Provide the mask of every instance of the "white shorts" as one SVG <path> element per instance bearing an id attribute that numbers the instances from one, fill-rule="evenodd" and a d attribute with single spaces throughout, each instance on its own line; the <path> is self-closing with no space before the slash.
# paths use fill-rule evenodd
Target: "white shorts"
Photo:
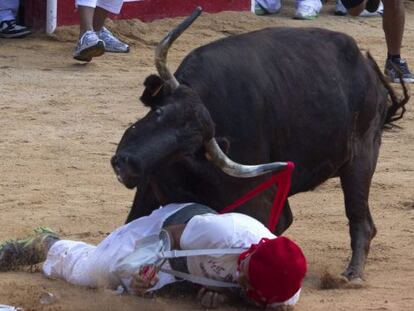
<path id="1" fill-rule="evenodd" d="M 112 13 L 117 14 L 119 13 L 122 7 L 123 1 L 124 0 L 76 0 L 76 6 L 83 6 L 95 8 L 97 6 L 106 10 Z"/>

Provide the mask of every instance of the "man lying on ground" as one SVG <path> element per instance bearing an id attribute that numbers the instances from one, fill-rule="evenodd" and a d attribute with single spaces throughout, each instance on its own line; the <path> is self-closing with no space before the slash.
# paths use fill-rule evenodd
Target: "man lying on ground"
<path id="1" fill-rule="evenodd" d="M 214 249 L 244 249 L 242 253 L 234 254 L 193 256 L 170 259 L 163 267 L 169 265 L 173 270 L 218 282 L 222 281 L 234 284 L 237 292 L 248 301 L 257 305 L 281 308 L 294 305 L 299 299 L 301 284 L 306 272 L 306 260 L 300 248 L 292 241 L 284 237 L 277 237 L 258 221 L 246 215 L 237 213 L 219 214 L 207 207 L 199 204 L 188 203 L 186 204 L 170 204 L 153 211 L 151 215 L 137 219 L 117 229 L 96 246 L 76 241 L 60 240 L 57 235 L 48 230 L 39 230 L 35 236 L 29 239 L 9 241 L 0 246 L 0 271 L 7 271 L 22 265 L 31 265 L 44 261 L 43 271 L 46 276 L 53 278 L 61 278 L 73 284 L 91 287 L 108 286 L 114 289 L 121 285 L 131 293 L 139 295 L 156 290 L 167 284 L 177 281 L 172 275 L 159 271 L 159 267 L 153 264 L 139 266 L 133 273 L 125 274 L 121 264 L 143 244 L 143 239 L 166 231 L 172 249 L 185 250 Z M 202 287 L 198 296 L 202 305 L 207 308 L 216 308 L 224 299 L 226 292 L 216 288 Z"/>

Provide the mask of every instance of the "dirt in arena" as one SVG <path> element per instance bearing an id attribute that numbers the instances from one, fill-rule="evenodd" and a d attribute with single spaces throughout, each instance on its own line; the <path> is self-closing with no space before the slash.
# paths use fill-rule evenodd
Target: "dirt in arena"
<path id="1" fill-rule="evenodd" d="M 61 28 L 51 39 L 39 33 L 21 40 L 0 40 L 0 225 L 0 240 L 29 233 L 34 226 L 45 225 L 55 228 L 62 237 L 96 243 L 124 221 L 135 193 L 118 184 L 109 163 L 124 129 L 147 111 L 138 101 L 144 78 L 155 71 L 153 64 L 154 45 L 181 19 L 166 19 L 147 24 L 135 20 L 110 22 L 110 28 L 132 46 L 130 54 L 107 54 L 87 64 L 79 63 L 71 58 L 77 34 L 77 27 Z M 336 288 L 335 277 L 342 272 L 349 258 L 350 250 L 347 220 L 344 214 L 343 199 L 338 180 L 331 180 L 312 192 L 297 195 L 290 200 L 296 220 L 286 234 L 296 240 L 303 248 L 309 263 L 309 269 L 296 310 L 412 310 L 414 302 L 414 109 L 411 99 L 405 118 L 398 123 L 401 127 L 384 133 L 381 152 L 371 191 L 370 206 L 379 233 L 373 241 L 365 272 L 366 286 L 360 289 Z M 200 308 L 192 296 L 179 291 L 149 299 L 126 296 L 117 296 L 105 289 L 89 289 L 73 286 L 58 280 L 49 280 L 36 270 L 0 274 L 0 304 L 18 305 L 26 310 L 191 310 Z M 270 26 L 319 27 L 346 32 L 355 38 L 362 49 L 370 51 L 383 67 L 386 50 L 380 18 L 353 18 L 332 16 L 333 4 L 326 4 L 320 18 L 314 21 L 297 21 L 292 19 L 294 11 L 292 3 L 287 3 L 280 15 L 258 17 L 248 12 L 226 12 L 218 14 L 204 14 L 172 47 L 169 54 L 169 64 L 173 70 L 190 50 L 216 39 Z M 403 55 L 414 70 L 414 2 L 407 2 L 406 30 L 403 46 Z M 51 292 L 56 300 L 50 305 L 42 305 L 38 299 L 43 292 Z M 250 309 L 239 302 L 229 302 L 223 306 L 223 310 Z"/>

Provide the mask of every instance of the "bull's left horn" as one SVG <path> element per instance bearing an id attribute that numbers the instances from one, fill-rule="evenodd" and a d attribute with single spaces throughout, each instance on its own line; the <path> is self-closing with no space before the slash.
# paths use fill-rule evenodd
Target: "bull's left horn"
<path id="1" fill-rule="evenodd" d="M 166 62 L 168 51 L 173 42 L 188 28 L 201 13 L 203 8 L 197 7 L 189 17 L 188 17 L 175 28 L 169 32 L 165 38 L 160 42 L 156 48 L 155 55 L 155 64 L 157 69 L 160 76 L 163 80 L 171 85 L 173 89 L 179 88 L 179 83 L 177 80 L 167 67 Z"/>
<path id="2" fill-rule="evenodd" d="M 270 172 L 274 172 L 282 170 L 287 166 L 287 162 L 277 162 L 269 163 L 258 165 L 243 165 L 235 162 L 228 158 L 225 154 L 221 149 L 214 138 L 204 144 L 204 145 L 208 154 L 209 161 L 210 160 L 227 174 L 231 176 L 242 178 L 253 177 L 262 175 Z"/>

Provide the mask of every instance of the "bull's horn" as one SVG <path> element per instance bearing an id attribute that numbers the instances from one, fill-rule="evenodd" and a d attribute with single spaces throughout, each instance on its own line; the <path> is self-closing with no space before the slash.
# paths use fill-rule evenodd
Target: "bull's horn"
<path id="1" fill-rule="evenodd" d="M 179 83 L 174 76 L 169 70 L 166 64 L 166 62 L 168 51 L 173 42 L 190 26 L 201 13 L 203 8 L 197 7 L 189 17 L 188 17 L 175 28 L 169 32 L 165 38 L 160 42 L 156 48 L 155 55 L 155 64 L 157 69 L 160 76 L 163 80 L 171 85 L 174 90 L 179 87 Z"/>
<path id="2" fill-rule="evenodd" d="M 213 138 L 204 144 L 205 148 L 206 148 L 209 160 L 219 167 L 227 174 L 231 176 L 244 178 L 251 177 L 259 176 L 268 173 L 283 170 L 287 166 L 287 162 L 277 162 L 269 163 L 258 165 L 243 165 L 235 162 L 228 158 L 225 154 L 220 148 L 215 139 Z"/>

